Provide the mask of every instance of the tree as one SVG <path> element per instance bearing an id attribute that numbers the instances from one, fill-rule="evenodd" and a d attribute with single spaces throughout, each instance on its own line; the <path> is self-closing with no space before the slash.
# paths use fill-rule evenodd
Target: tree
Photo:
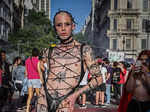
<path id="1" fill-rule="evenodd" d="M 80 42 L 82 42 L 88 44 L 89 44 L 89 43 L 85 37 L 80 31 L 79 33 L 78 33 L 74 35 L 74 39 Z"/>
<path id="2" fill-rule="evenodd" d="M 17 32 L 13 33 L 10 34 L 8 40 L 15 45 L 14 49 L 17 50 L 19 50 L 19 52 L 24 53 L 25 56 L 29 56 L 31 53 L 32 48 L 36 47 L 36 48 L 40 49 L 44 48 L 49 47 L 50 42 L 55 42 L 56 44 L 57 40 L 53 37 L 55 36 L 53 28 L 50 21 L 49 20 L 45 15 L 44 12 L 36 12 L 33 10 L 32 9 L 29 13 L 29 14 L 25 19 L 25 24 L 23 29 L 19 29 Z"/>

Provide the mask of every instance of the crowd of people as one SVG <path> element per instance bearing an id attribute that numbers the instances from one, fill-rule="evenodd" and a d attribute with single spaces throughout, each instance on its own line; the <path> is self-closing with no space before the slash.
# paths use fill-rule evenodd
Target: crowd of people
<path id="1" fill-rule="evenodd" d="M 97 107 L 105 107 L 110 105 L 111 103 L 111 99 L 114 99 L 115 101 L 114 103 L 118 104 L 119 101 L 121 96 L 122 96 L 123 86 L 125 84 L 128 73 L 128 72 L 131 68 L 125 62 L 121 61 L 117 62 L 117 61 L 110 63 L 110 61 L 106 58 L 100 59 L 102 58 L 97 57 L 97 63 L 101 72 L 103 80 L 102 84 L 94 89 L 91 94 L 89 93 L 86 94 L 86 95 L 90 94 L 90 96 L 93 94 L 94 94 L 93 96 L 95 100 L 90 102 L 93 104 Z M 85 101 L 81 103 L 81 108 L 86 108 Z M 90 80 L 90 77 L 85 81 L 86 82 Z M 87 74 L 90 75 L 90 74 L 91 73 Z M 84 96 L 83 99 L 85 99 Z"/>
<path id="2" fill-rule="evenodd" d="M 36 97 L 36 105 L 35 107 L 37 112 L 73 112 L 75 103 L 79 104 L 80 108 L 86 108 L 87 100 L 96 107 L 104 107 L 108 106 L 112 104 L 112 99 L 115 99 L 115 102 L 119 105 L 118 112 L 148 112 L 150 108 L 150 50 L 145 50 L 140 53 L 136 61 L 137 63 L 127 66 L 126 62 L 120 61 L 110 62 L 108 58 L 100 57 L 99 56 L 95 57 L 91 48 L 89 45 L 83 44 L 73 39 L 73 31 L 75 28 L 75 21 L 70 12 L 59 10 L 55 15 L 53 21 L 54 28 L 58 39 L 61 42 L 52 49 L 46 48 L 42 51 L 40 56 L 39 51 L 36 47 L 32 49 L 32 54 L 27 59 L 23 61 L 20 57 L 16 57 L 11 66 L 6 60 L 6 52 L 2 50 L 0 54 L 0 107 L 2 107 L 8 103 L 11 103 L 14 91 L 19 91 L 19 97 L 22 99 L 21 102 L 26 104 L 26 112 L 30 112 L 31 106 L 31 101 L 35 95 Z"/>

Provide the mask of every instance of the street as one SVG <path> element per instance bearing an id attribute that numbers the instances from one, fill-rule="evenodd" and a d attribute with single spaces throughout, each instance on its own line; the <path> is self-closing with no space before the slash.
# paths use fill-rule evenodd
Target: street
<path id="1" fill-rule="evenodd" d="M 87 102 L 87 108 L 83 109 L 84 108 L 80 108 L 78 104 L 75 105 L 75 109 L 74 112 L 117 112 L 117 106 L 119 106 L 115 104 L 111 104 L 109 105 L 104 107 L 100 107 L 99 105 L 99 107 L 95 107 L 94 105 L 89 102 Z M 18 92 L 15 92 L 13 96 L 11 104 L 7 104 L 3 107 L 2 112 L 25 112 L 25 106 L 26 108 L 25 104 L 21 104 Z M 35 110 L 33 107 L 32 112 L 35 112 Z"/>

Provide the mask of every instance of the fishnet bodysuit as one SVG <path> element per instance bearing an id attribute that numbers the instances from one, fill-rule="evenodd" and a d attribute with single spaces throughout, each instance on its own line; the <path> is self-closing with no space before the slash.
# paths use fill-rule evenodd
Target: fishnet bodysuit
<path id="1" fill-rule="evenodd" d="M 66 95 L 68 93 L 78 84 L 80 76 L 81 70 L 81 54 L 80 49 L 81 45 L 79 44 L 75 45 L 75 44 L 72 46 L 68 46 L 70 47 L 64 46 L 58 46 L 54 48 L 51 55 L 49 67 L 50 67 L 50 72 L 47 79 L 47 88 L 50 95 L 54 98 L 58 99 L 62 96 Z M 47 105 L 46 102 L 45 93 L 43 87 L 42 87 L 39 98 L 38 102 L 39 108 L 44 110 L 44 112 L 48 111 L 46 109 Z M 47 51 L 43 54 L 46 56 L 48 56 L 48 50 L 45 50 Z"/>

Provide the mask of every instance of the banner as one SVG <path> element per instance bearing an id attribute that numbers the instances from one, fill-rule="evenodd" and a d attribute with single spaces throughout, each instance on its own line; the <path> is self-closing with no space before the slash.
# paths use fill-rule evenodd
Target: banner
<path id="1" fill-rule="evenodd" d="M 124 61 L 125 53 L 123 52 L 109 51 L 108 55 L 109 53 L 108 57 L 111 62 L 118 61 Z"/>

